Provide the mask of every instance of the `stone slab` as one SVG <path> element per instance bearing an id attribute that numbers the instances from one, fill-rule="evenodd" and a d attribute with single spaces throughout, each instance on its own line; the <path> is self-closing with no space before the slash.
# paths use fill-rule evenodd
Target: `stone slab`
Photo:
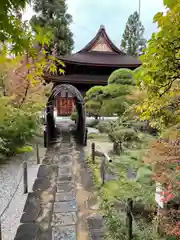
<path id="1" fill-rule="evenodd" d="M 69 226 L 67 227 L 54 227 L 52 231 L 52 240 L 76 240 L 76 230 L 75 226 Z"/>
<path id="2" fill-rule="evenodd" d="M 72 163 L 73 159 L 71 155 L 62 155 L 60 156 L 60 160 L 63 164 L 67 164 Z"/>
<path id="3" fill-rule="evenodd" d="M 65 201 L 75 200 L 75 193 L 73 192 L 66 192 L 64 193 L 56 193 L 55 200 L 56 202 L 60 202 Z"/>
<path id="4" fill-rule="evenodd" d="M 55 202 L 54 205 L 54 212 L 57 213 L 73 212 L 77 211 L 77 205 L 75 201 L 73 200 L 65 202 Z"/>
<path id="5" fill-rule="evenodd" d="M 103 240 L 104 238 L 104 232 L 100 230 L 96 230 L 94 231 L 90 231 L 90 240 Z"/>
<path id="6" fill-rule="evenodd" d="M 72 174 L 66 175 L 68 174 L 62 174 L 57 177 L 57 181 L 62 182 L 68 182 L 72 181 Z"/>
<path id="7" fill-rule="evenodd" d="M 37 178 L 35 181 L 34 185 L 33 186 L 33 191 L 44 191 L 51 187 L 51 183 L 49 179 L 43 178 Z"/>
<path id="8" fill-rule="evenodd" d="M 40 193 L 38 192 L 31 192 L 29 193 L 28 194 L 27 199 L 24 207 L 23 212 L 25 212 L 28 206 L 32 204 L 35 205 L 33 204 L 38 205 L 39 205 L 40 199 Z"/>
<path id="9" fill-rule="evenodd" d="M 56 226 L 71 225 L 75 225 L 77 220 L 77 218 L 76 213 L 72 212 L 70 213 L 54 213 L 53 220 L 53 226 L 58 227 Z"/>
<path id="10" fill-rule="evenodd" d="M 72 173 L 72 166 L 61 166 L 63 167 L 59 167 L 58 173 L 58 177 L 60 175 L 71 175 Z"/>
<path id="11" fill-rule="evenodd" d="M 57 193 L 62 192 L 72 192 L 73 191 L 73 187 L 74 187 L 72 182 L 57 182 L 56 186 L 57 188 Z"/>
<path id="12" fill-rule="evenodd" d="M 53 163 L 58 164 L 60 161 L 60 155 L 58 154 L 59 155 L 56 154 L 53 159 Z"/>
<path id="13" fill-rule="evenodd" d="M 59 155 L 67 155 L 72 153 L 72 148 L 71 147 L 65 148 L 63 150 L 62 146 L 61 149 L 59 151 Z"/>
<path id="14" fill-rule="evenodd" d="M 20 222 L 23 223 L 30 223 L 35 222 L 40 213 L 41 210 L 40 201 L 38 197 L 38 195 L 33 192 L 34 193 L 30 193 L 29 192 L 28 197 L 25 204 L 24 211 L 23 209 L 24 212 L 21 218 Z"/>
<path id="15" fill-rule="evenodd" d="M 45 230 L 41 228 L 39 229 L 38 233 L 37 240 L 52 240 L 52 228 L 51 227 Z M 26 240 L 25 238 L 24 240 Z"/>
<path id="16" fill-rule="evenodd" d="M 50 179 L 55 175 L 56 177 L 58 170 L 58 166 L 56 165 L 41 165 L 38 171 L 37 177 L 40 178 L 50 178 Z"/>
<path id="17" fill-rule="evenodd" d="M 30 224 L 24 224 L 20 225 L 16 233 L 16 235 L 14 239 L 15 240 L 35 240 L 37 239 L 37 235 L 39 228 L 40 227 L 36 224 L 32 223 Z"/>
<path id="18" fill-rule="evenodd" d="M 93 230 L 97 229 L 98 230 L 102 228 L 103 228 L 104 224 L 103 226 L 103 217 L 101 216 L 95 216 L 93 217 L 89 217 L 87 220 L 88 226 L 90 230 L 92 229 Z"/>

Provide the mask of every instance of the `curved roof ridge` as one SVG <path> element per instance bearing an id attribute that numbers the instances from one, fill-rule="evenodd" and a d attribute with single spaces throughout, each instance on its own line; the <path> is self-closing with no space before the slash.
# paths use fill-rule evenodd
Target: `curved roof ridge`
<path id="1" fill-rule="evenodd" d="M 95 44 L 99 39 L 102 36 L 106 41 L 109 47 L 115 52 L 121 55 L 127 55 L 121 51 L 112 41 L 107 34 L 104 25 L 101 25 L 96 35 L 84 48 L 77 52 L 78 53 L 88 52 Z"/>

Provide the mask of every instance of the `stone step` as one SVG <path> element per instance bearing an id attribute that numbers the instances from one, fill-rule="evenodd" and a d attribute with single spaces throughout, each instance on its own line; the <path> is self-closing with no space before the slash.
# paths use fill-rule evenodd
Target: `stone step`
<path id="1" fill-rule="evenodd" d="M 39 168 L 37 176 L 39 178 L 47 178 L 51 179 L 55 174 L 57 177 L 58 170 L 58 166 L 56 165 L 41 165 Z"/>
<path id="2" fill-rule="evenodd" d="M 52 229 L 52 240 L 76 240 L 76 229 L 75 225 L 71 225 L 73 226 L 69 226 L 59 227 L 60 226 L 54 227 Z"/>
<path id="3" fill-rule="evenodd" d="M 58 214 L 60 213 L 54 213 L 52 225 L 54 227 L 58 227 L 75 225 L 77 220 L 77 216 L 75 212 L 67 212 L 69 213 L 64 213 Z"/>
<path id="4" fill-rule="evenodd" d="M 64 192 L 64 193 L 68 192 L 72 192 L 74 188 L 74 184 L 72 182 L 68 181 L 69 182 L 57 182 L 56 186 L 57 192 L 58 193 Z"/>
<path id="5" fill-rule="evenodd" d="M 72 192 L 60 193 L 56 193 L 55 200 L 57 202 L 61 202 L 75 200 L 75 194 L 72 190 Z"/>
<path id="6" fill-rule="evenodd" d="M 77 205 L 75 200 L 71 200 L 69 201 L 59 202 L 55 202 L 54 205 L 54 213 L 61 213 L 76 212 L 77 210 Z"/>
<path id="7" fill-rule="evenodd" d="M 72 181 L 72 174 L 66 175 L 67 174 L 62 174 L 58 176 L 57 179 L 58 182 L 68 182 Z"/>

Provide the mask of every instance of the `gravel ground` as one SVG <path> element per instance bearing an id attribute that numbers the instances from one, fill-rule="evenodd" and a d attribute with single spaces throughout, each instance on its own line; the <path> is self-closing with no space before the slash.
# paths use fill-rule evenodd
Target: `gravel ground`
<path id="1" fill-rule="evenodd" d="M 99 130 L 95 128 L 88 127 L 88 134 L 93 133 L 99 133 Z"/>
<path id="2" fill-rule="evenodd" d="M 35 179 L 36 179 L 37 173 L 39 166 L 36 162 L 36 158 L 35 151 L 31 153 L 27 154 L 23 154 L 19 156 L 14 157 L 5 164 L 1 165 L 0 166 L 0 214 L 7 205 L 16 189 L 17 189 L 16 193 L 14 196 L 12 201 L 7 209 L 1 218 L 2 232 L 2 240 L 13 240 L 15 236 L 18 227 L 20 223 L 20 220 L 26 200 L 28 194 L 23 194 L 23 182 L 22 175 L 23 177 L 22 165 L 22 161 L 28 159 L 28 184 L 29 192 L 32 191 L 32 187 Z M 44 157 L 46 149 L 42 147 L 39 147 L 39 152 L 41 160 Z"/>
<path id="3" fill-rule="evenodd" d="M 99 150 L 104 152 L 108 154 L 113 148 L 113 143 L 104 141 L 103 142 L 98 139 L 97 140 L 95 139 L 88 139 L 88 142 L 86 147 L 85 150 L 88 151 L 89 154 L 91 154 L 91 146 L 92 142 L 94 142 L 96 147 L 96 150 Z M 88 128 L 88 133 L 98 133 L 99 131 L 97 129 L 93 128 Z"/>

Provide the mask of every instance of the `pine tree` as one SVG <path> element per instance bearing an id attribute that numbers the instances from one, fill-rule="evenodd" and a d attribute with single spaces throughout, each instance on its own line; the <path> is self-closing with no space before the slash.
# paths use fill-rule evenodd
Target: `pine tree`
<path id="1" fill-rule="evenodd" d="M 71 15 L 67 13 L 67 9 L 66 0 L 34 0 L 33 8 L 36 13 L 37 14 L 33 16 L 31 20 L 31 24 L 34 25 L 47 28 L 52 32 L 52 41 L 51 46 L 48 48 L 51 49 L 56 45 L 58 55 L 65 55 L 71 52 L 72 51 L 74 42 L 73 41 L 73 35 L 69 28 L 69 26 L 72 21 L 72 17 Z"/>
<path id="2" fill-rule="evenodd" d="M 146 42 L 146 41 L 143 36 L 145 28 L 139 20 L 139 15 L 136 10 L 134 13 L 129 16 L 122 38 L 121 44 L 121 48 L 127 55 L 136 56 L 141 55 L 143 47 L 144 49 Z"/>

